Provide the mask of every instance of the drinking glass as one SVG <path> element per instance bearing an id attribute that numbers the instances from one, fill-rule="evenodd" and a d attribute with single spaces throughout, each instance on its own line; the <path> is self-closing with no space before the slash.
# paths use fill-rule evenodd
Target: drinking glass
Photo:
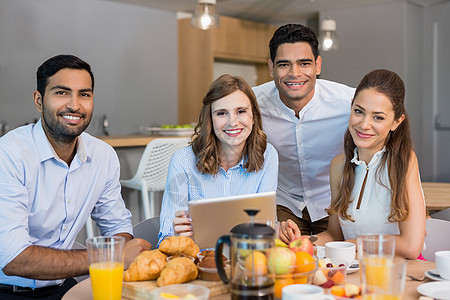
<path id="1" fill-rule="evenodd" d="M 406 261 L 402 258 L 399 257 L 391 258 L 383 256 L 365 256 L 360 262 L 361 269 L 362 289 L 363 300 L 400 300 L 404 291 L 406 272 Z"/>
<path id="2" fill-rule="evenodd" d="M 122 295 L 123 263 L 123 251 L 125 240 L 123 237 L 113 236 L 109 237 L 105 236 L 98 236 L 86 240 L 89 265 L 89 270 L 91 281 L 94 300 L 120 300 Z"/>
<path id="3" fill-rule="evenodd" d="M 395 235 L 371 234 L 367 235 L 361 235 L 357 237 L 357 245 L 358 259 L 361 260 L 364 256 L 368 255 L 373 256 L 380 256 L 393 258 L 395 253 Z"/>

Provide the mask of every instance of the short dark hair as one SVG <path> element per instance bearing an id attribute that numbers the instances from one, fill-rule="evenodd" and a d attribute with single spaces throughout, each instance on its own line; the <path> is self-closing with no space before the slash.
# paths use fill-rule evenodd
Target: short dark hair
<path id="1" fill-rule="evenodd" d="M 57 55 L 46 60 L 37 70 L 36 76 L 37 78 L 37 90 L 41 95 L 42 99 L 44 97 L 45 89 L 48 83 L 48 78 L 52 76 L 63 68 L 86 70 L 89 74 L 91 78 L 92 90 L 93 92 L 94 88 L 94 76 L 88 63 L 73 55 Z"/>
<path id="2" fill-rule="evenodd" d="M 278 47 L 282 44 L 286 43 L 290 43 L 305 42 L 309 44 L 312 50 L 315 59 L 319 56 L 318 45 L 318 41 L 316 36 L 313 30 L 306 26 L 299 24 L 287 24 L 278 28 L 275 32 L 269 44 L 270 53 L 270 57 L 273 63 L 274 62 L 276 55 Z"/>

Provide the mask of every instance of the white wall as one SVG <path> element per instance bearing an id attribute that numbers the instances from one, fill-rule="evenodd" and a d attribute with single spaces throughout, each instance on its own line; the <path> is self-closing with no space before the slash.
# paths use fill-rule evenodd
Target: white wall
<path id="1" fill-rule="evenodd" d="M 433 6 L 426 10 L 424 19 L 423 44 L 424 53 L 423 60 L 423 82 L 422 103 L 423 125 L 424 149 L 423 156 L 420 162 L 421 169 L 427 171 L 424 175 L 434 181 L 441 181 L 450 182 L 450 97 L 449 93 L 450 77 L 450 58 L 449 54 L 450 44 L 450 36 L 449 32 L 450 24 L 450 1 Z M 435 123 L 438 114 L 440 117 L 439 121 L 446 130 L 437 130 Z"/>
<path id="2" fill-rule="evenodd" d="M 0 0 L 0 120 L 7 121 L 11 129 L 40 117 L 32 102 L 32 94 L 36 87 L 35 73 L 37 68 L 49 57 L 59 54 L 74 54 L 85 60 L 91 65 L 95 77 L 94 118 L 87 131 L 93 134 L 101 134 L 99 119 L 106 113 L 110 124 L 109 132 L 113 135 L 136 133 L 142 125 L 177 123 L 177 22 L 175 13 L 156 10 L 124 3 L 98 0 Z M 136 170 L 144 147 L 118 149 L 118 153 L 121 164 L 121 179 L 130 179 Z M 133 215 L 133 224 L 142 219 L 138 192 L 124 189 L 122 193 L 126 203 Z M 78 241 L 84 243 L 85 232 L 81 231 Z"/>
<path id="3" fill-rule="evenodd" d="M 336 20 L 340 47 L 337 51 L 322 53 L 323 64 L 321 77 L 350 85 L 356 86 L 363 75 L 376 68 L 385 68 L 397 72 L 406 84 L 406 105 L 410 117 L 412 133 L 420 165 L 422 180 L 450 182 L 450 162 L 448 154 L 450 150 L 450 131 L 437 131 L 433 128 L 435 115 L 439 110 L 445 124 L 450 125 L 450 108 L 448 84 L 450 83 L 450 60 L 448 54 L 450 43 L 450 37 L 448 33 L 450 9 L 450 1 L 425 7 L 405 1 L 371 6 L 321 12 L 320 19 L 330 17 Z M 433 21 L 440 31 L 437 40 L 433 40 Z M 433 42 L 440 44 L 437 56 L 433 54 Z M 435 66 L 432 65 L 435 58 Z"/>
<path id="4" fill-rule="evenodd" d="M 177 31 L 176 14 L 118 2 L 91 0 L 0 0 L 0 120 L 6 120 L 12 128 L 39 117 L 32 102 L 32 94 L 36 87 L 35 73 L 38 66 L 48 58 L 61 53 L 76 55 L 90 63 L 96 78 L 94 119 L 87 131 L 96 134 L 101 134 L 99 120 L 106 113 L 109 119 L 110 134 L 128 134 L 138 132 L 141 125 L 172 123 L 177 122 L 177 71 Z"/>

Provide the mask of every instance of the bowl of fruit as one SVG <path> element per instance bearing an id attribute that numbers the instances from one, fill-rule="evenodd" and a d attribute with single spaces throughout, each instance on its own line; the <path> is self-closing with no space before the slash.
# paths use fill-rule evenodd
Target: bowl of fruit
<path id="1" fill-rule="evenodd" d="M 329 259 L 319 259 L 318 264 L 319 268 L 315 272 L 313 280 L 313 284 L 320 286 L 323 288 L 328 289 L 334 286 L 339 285 L 344 285 L 346 280 L 347 266 L 343 264 L 338 265 L 334 265 Z"/>
<path id="2" fill-rule="evenodd" d="M 286 244 L 279 240 L 275 242 L 276 247 L 271 250 L 268 254 L 268 261 L 269 271 L 275 275 L 275 280 L 274 289 L 276 298 L 281 298 L 282 294 L 282 287 L 293 284 L 311 284 L 316 270 L 317 270 L 317 258 L 313 256 L 313 245 L 306 237 L 301 237 L 287 244 Z"/>
<path id="3" fill-rule="evenodd" d="M 145 132 L 149 134 L 154 134 L 164 136 L 189 136 L 193 134 L 194 132 L 195 125 L 193 124 L 171 125 L 169 125 L 165 124 L 158 127 L 149 127 L 145 128 Z"/>

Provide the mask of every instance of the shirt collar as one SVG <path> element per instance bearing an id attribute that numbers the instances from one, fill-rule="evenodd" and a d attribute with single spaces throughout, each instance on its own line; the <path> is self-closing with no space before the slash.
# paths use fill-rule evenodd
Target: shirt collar
<path id="1" fill-rule="evenodd" d="M 241 168 L 244 168 L 244 166 L 248 159 L 247 157 L 242 157 L 240 161 L 234 166 L 230 168 L 229 169 L 229 170 Z M 224 171 L 225 171 L 222 167 L 220 168 Z"/>
<path id="2" fill-rule="evenodd" d="M 63 162 L 58 156 L 55 151 L 48 139 L 43 128 L 41 118 L 34 126 L 33 129 L 33 134 L 35 141 L 36 146 L 38 150 L 40 156 L 41 162 L 53 158 L 61 162 Z M 76 146 L 77 152 L 74 158 L 78 158 L 81 163 L 87 161 L 88 157 L 85 146 L 83 140 L 83 133 L 78 137 Z"/>
<path id="3" fill-rule="evenodd" d="M 384 146 L 382 149 L 374 154 L 369 163 L 368 166 L 371 166 L 378 163 L 383 155 L 386 151 L 386 149 Z M 358 158 L 358 149 L 359 148 L 355 147 L 354 152 L 354 156 L 352 160 L 351 159 L 351 163 L 353 163 L 357 165 L 365 165 L 367 164 L 363 161 L 360 161 Z"/>

